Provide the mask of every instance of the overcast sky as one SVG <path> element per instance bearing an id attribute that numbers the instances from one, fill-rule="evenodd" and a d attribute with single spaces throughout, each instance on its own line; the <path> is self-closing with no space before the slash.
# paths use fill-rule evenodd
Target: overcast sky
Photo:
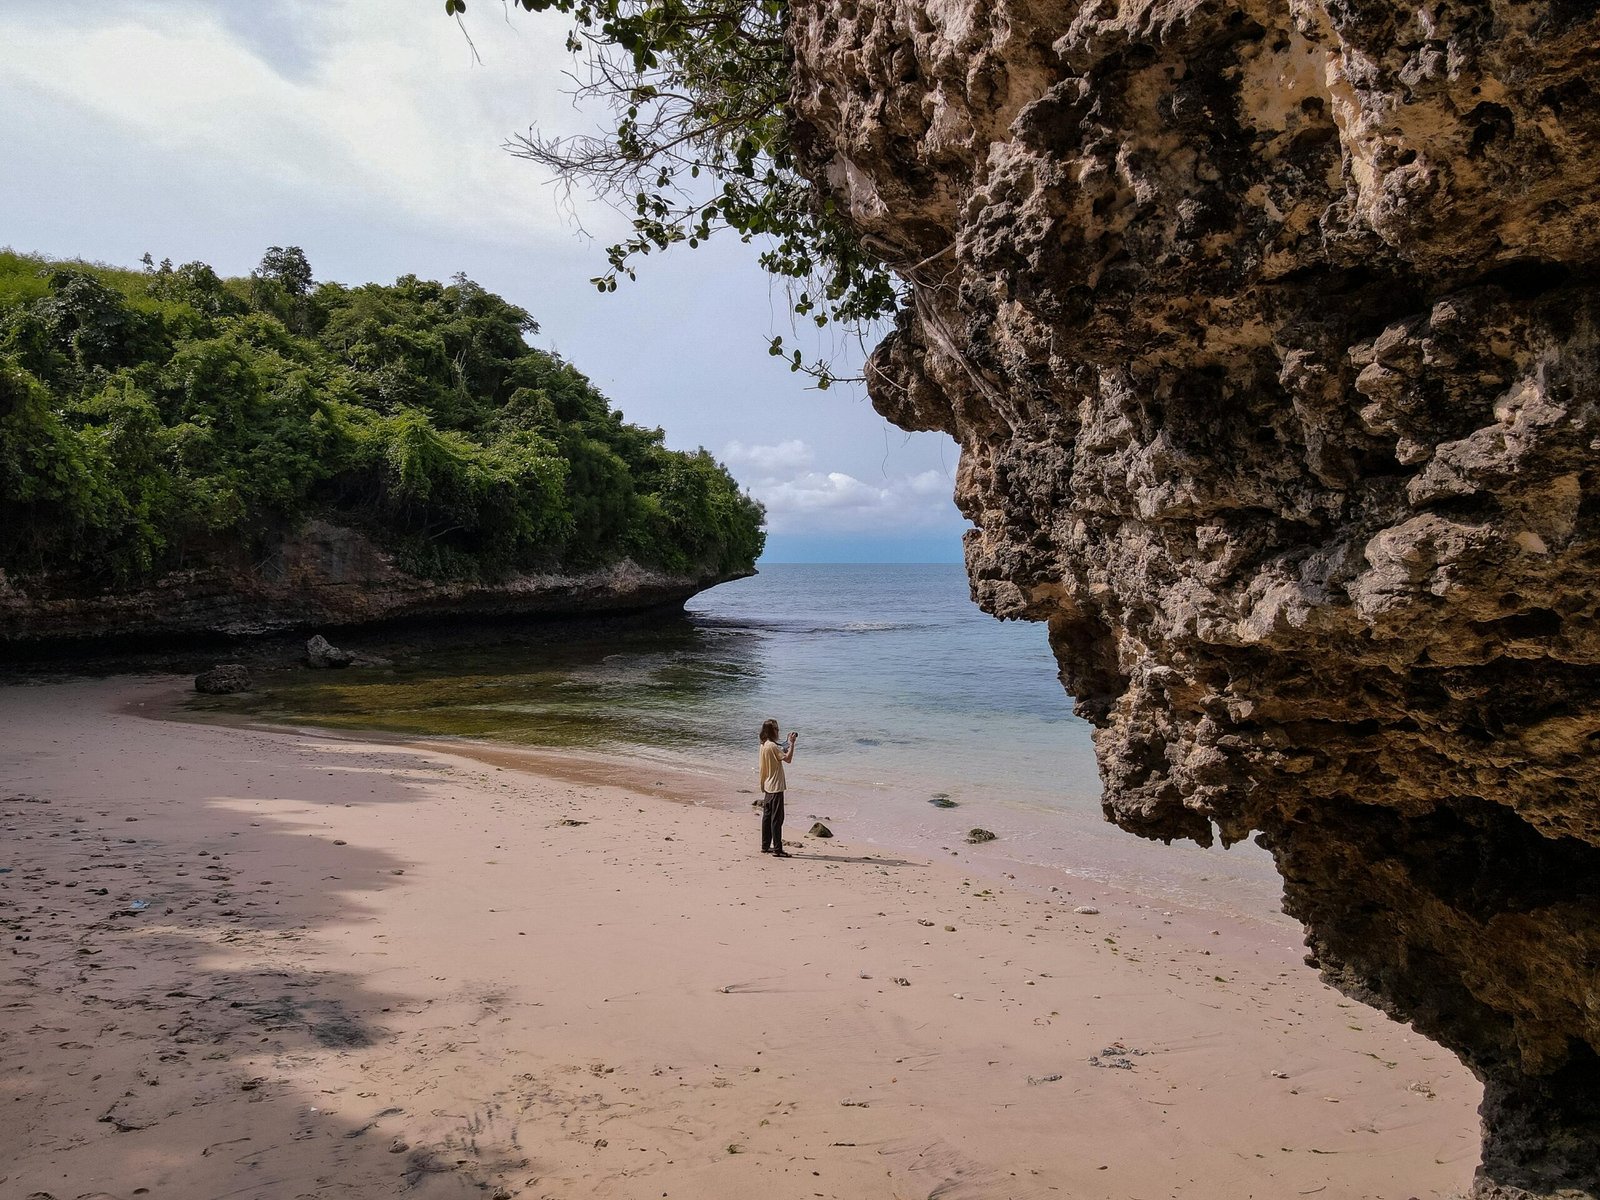
<path id="1" fill-rule="evenodd" d="M 784 296 L 754 264 L 754 251 L 731 240 L 646 261 L 640 280 L 603 297 L 589 284 L 621 224 L 616 216 L 577 197 L 566 207 L 537 168 L 502 149 L 507 138 L 534 125 L 553 132 L 593 128 L 598 117 L 574 112 L 561 74 L 570 67 L 561 18 L 505 12 L 496 0 L 473 0 L 466 22 L 481 62 L 438 0 L 0 0 L 0 128 L 6 129 L 6 170 L 0 174 L 0 246 L 134 266 L 141 255 L 209 263 L 226 275 L 246 273 L 269 244 L 301 245 L 320 279 L 388 282 L 405 273 L 445 279 L 459 270 L 529 310 L 542 325 L 535 340 L 584 370 L 633 422 L 665 428 L 669 446 L 711 449 L 769 509 L 769 561 L 959 561 L 962 521 L 950 501 L 957 451 L 944 435 L 902 433 L 877 415 L 856 387 L 817 392 L 765 352 L 772 333 L 790 333 Z M 836 347 L 847 374 L 859 364 L 859 348 Z"/>

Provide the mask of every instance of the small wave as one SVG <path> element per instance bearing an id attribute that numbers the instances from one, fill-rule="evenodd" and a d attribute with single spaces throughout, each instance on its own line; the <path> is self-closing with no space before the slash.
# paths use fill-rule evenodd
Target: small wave
<path id="1" fill-rule="evenodd" d="M 696 626 L 708 632 L 725 634 L 742 632 L 763 634 L 778 633 L 793 635 L 809 635 L 930 630 L 944 627 L 944 623 L 921 621 L 845 621 L 829 623 L 789 620 L 781 618 L 745 618 L 711 617 L 696 615 L 692 618 Z"/>

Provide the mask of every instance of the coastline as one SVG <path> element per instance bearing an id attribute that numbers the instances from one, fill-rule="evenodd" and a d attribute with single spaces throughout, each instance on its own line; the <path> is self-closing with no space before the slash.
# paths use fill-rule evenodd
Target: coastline
<path id="1" fill-rule="evenodd" d="M 756 855 L 753 819 L 697 779 L 581 770 L 591 756 L 466 747 L 158 718 L 183 681 L 126 678 L 0 688 L 0 807 L 13 840 L 0 886 L 12 968 L 0 982 L 12 1018 L 0 1042 L 14 1117 L 0 1137 L 0 1185 L 19 1194 L 203 1197 L 386 1195 L 417 1187 L 430 1196 L 927 1196 L 1446 1197 L 1466 1189 L 1477 1155 L 1476 1084 L 1450 1054 L 1320 984 L 1291 944 L 1258 922 L 1100 888 L 1097 915 L 1074 912 L 1086 899 L 985 872 L 979 857 L 905 854 L 845 836 L 819 844 L 791 817 L 789 863 Z"/>
<path id="2" fill-rule="evenodd" d="M 1044 893 L 1054 887 L 1081 896 L 1109 892 L 1150 900 L 1165 908 L 1216 910 L 1272 928 L 1296 955 L 1302 939 L 1300 926 L 1281 912 L 1281 882 L 1268 854 L 1252 844 L 1205 848 L 1183 841 L 1166 846 L 1127 835 L 1106 822 L 1098 802 L 1078 795 L 1050 799 L 1035 786 L 1018 788 L 992 779 L 973 786 L 954 762 L 912 777 L 900 775 L 904 762 L 873 763 L 879 744 L 859 748 L 855 763 L 846 764 L 836 750 L 825 762 L 812 743 L 803 746 L 799 789 L 791 799 L 791 816 L 807 824 L 819 819 L 852 840 L 890 852 L 950 858 L 991 879 L 1005 878 Z M 395 726 L 367 725 L 342 707 L 335 720 L 322 723 L 294 709 L 276 716 L 237 711 L 206 697 L 199 708 L 185 688 L 166 713 L 172 719 L 418 748 L 556 776 L 573 782 L 618 784 L 652 795 L 740 812 L 755 798 L 747 754 L 698 744 L 691 752 L 617 738 L 598 744 L 542 744 L 466 734 L 419 733 L 411 716 Z M 944 789 L 960 792 L 962 800 L 948 809 L 934 808 L 927 798 Z M 992 830 L 998 839 L 980 847 L 965 841 L 973 826 Z"/>

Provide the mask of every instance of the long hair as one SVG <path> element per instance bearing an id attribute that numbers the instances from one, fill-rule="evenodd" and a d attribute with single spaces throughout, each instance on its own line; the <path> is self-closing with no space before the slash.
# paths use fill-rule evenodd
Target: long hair
<path id="1" fill-rule="evenodd" d="M 770 741 L 774 742 L 778 741 L 779 723 L 774 719 L 768 719 L 760 726 L 759 740 L 764 743 Z"/>

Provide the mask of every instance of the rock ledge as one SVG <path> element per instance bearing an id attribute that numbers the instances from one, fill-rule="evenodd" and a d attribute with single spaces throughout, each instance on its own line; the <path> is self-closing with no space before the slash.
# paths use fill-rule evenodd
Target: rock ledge
<path id="1" fill-rule="evenodd" d="M 1459 1053 L 1485 1083 L 1479 1197 L 1600 1197 L 1600 420 L 1600 16 L 1565 0 L 1417 6 L 1388 0 L 1141 0 L 1120 4 L 797 0 L 792 9 L 794 139 L 806 171 L 911 285 L 909 301 L 868 367 L 874 405 L 902 428 L 946 430 L 961 444 L 956 500 L 972 523 L 965 550 L 975 600 L 998 617 L 1047 621 L 1064 683 L 1095 727 L 1109 819 L 1142 836 L 1231 842 L 1259 833 L 1285 877 L 1287 909 L 1305 923 L 1312 958 L 1332 984 L 1384 1008 Z"/>

